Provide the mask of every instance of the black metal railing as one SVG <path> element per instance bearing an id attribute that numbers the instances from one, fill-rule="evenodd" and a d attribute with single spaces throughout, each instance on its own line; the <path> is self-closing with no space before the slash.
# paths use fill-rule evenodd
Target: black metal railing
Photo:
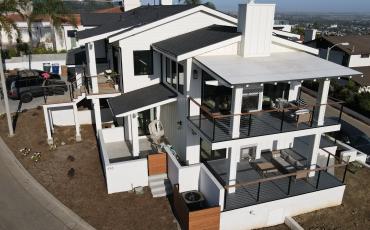
<path id="1" fill-rule="evenodd" d="M 189 96 L 188 103 L 188 120 L 201 131 L 201 133 L 213 142 L 217 142 L 229 140 L 266 135 L 306 129 L 339 124 L 341 122 L 343 111 L 343 103 L 338 102 L 341 106 L 339 111 L 331 107 L 331 104 L 300 105 L 300 104 L 289 103 L 287 107 L 280 109 L 263 110 L 261 111 L 237 114 L 223 114 L 211 112 L 209 108 L 202 105 Z M 318 119 L 320 108 L 326 107 L 325 111 L 324 120 L 320 121 Z M 233 122 L 241 123 L 237 130 L 233 132 Z M 190 114 L 190 107 L 194 108 L 198 108 L 195 115 Z"/>
<path id="2" fill-rule="evenodd" d="M 224 186 L 225 190 L 225 207 L 227 211 L 241 207 L 228 206 L 229 189 L 236 189 L 235 193 L 238 193 L 238 199 L 243 199 L 238 202 L 234 200 L 233 203 L 239 203 L 245 206 L 287 198 L 287 197 L 301 195 L 307 193 L 314 192 L 343 185 L 345 181 L 348 165 L 347 161 L 342 163 L 324 167 L 316 165 L 311 166 L 311 169 L 302 170 L 292 173 L 271 177 L 264 178 L 244 183 L 238 183 L 234 185 Z M 329 173 L 328 169 L 341 168 L 339 167 L 344 167 L 343 174 L 337 173 L 338 175 Z M 243 195 L 240 194 L 238 190 L 243 191 Z M 247 202 L 242 200 L 245 199 L 249 201 Z M 333 155 L 330 153 L 329 157 Z"/>

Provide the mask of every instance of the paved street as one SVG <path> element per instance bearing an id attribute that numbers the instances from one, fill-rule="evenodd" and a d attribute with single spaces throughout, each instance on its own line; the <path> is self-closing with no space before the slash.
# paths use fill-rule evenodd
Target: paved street
<path id="1" fill-rule="evenodd" d="M 42 230 L 83 229 L 91 229 L 91 226 L 87 225 L 84 221 L 54 198 L 30 176 L 12 154 L 1 138 L 0 139 L 0 226 L 0 230 Z"/>

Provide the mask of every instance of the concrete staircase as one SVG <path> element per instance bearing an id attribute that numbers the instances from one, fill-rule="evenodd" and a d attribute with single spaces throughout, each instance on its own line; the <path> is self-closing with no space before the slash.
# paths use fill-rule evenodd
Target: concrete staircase
<path id="1" fill-rule="evenodd" d="M 152 195 L 154 198 L 159 197 L 163 197 L 172 194 L 172 189 L 171 184 L 167 177 L 167 174 L 161 174 L 157 175 L 149 176 L 149 186 L 151 190 Z"/>

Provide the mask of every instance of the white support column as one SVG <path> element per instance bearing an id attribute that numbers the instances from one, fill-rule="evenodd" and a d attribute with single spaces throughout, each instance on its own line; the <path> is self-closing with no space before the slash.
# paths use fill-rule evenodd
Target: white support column
<path id="1" fill-rule="evenodd" d="M 151 108 L 150 111 L 150 121 L 156 120 L 155 119 L 155 109 L 157 108 Z"/>
<path id="2" fill-rule="evenodd" d="M 130 116 L 126 116 L 125 118 L 124 116 L 124 130 L 125 140 L 132 142 L 132 133 L 131 128 L 132 130 L 131 124 L 131 120 Z"/>
<path id="3" fill-rule="evenodd" d="M 91 78 L 92 92 L 93 93 L 95 94 L 99 92 L 98 88 L 97 69 L 95 51 L 95 47 L 94 42 L 89 42 L 91 43 L 87 43 L 86 47 L 88 47 L 87 49 L 88 59 L 87 57 L 88 61 L 89 74 Z"/>
<path id="4" fill-rule="evenodd" d="M 242 103 L 243 91 L 243 87 L 234 87 L 232 91 L 232 104 L 231 113 L 234 114 L 239 114 L 241 113 Z M 232 119 L 232 138 L 238 138 L 240 135 L 240 116 L 233 116 Z"/>
<path id="5" fill-rule="evenodd" d="M 48 112 L 48 108 L 45 106 L 43 106 L 44 115 L 45 123 L 47 134 L 47 142 L 49 145 L 53 144 L 53 139 L 51 133 L 51 129 L 50 125 L 51 126 Z"/>
<path id="6" fill-rule="evenodd" d="M 238 146 L 234 146 L 232 147 L 227 149 L 228 161 L 229 165 L 228 176 L 228 185 L 235 185 L 236 183 L 237 169 L 237 165 L 240 154 L 240 147 Z M 228 189 L 228 193 L 235 193 L 235 187 L 233 187 Z"/>
<path id="7" fill-rule="evenodd" d="M 74 118 L 76 133 L 76 142 L 80 142 L 82 139 L 81 140 L 80 125 L 78 115 L 78 111 L 77 106 L 74 102 L 73 107 Z"/>
<path id="8" fill-rule="evenodd" d="M 48 109 L 48 117 L 50 125 L 52 135 L 54 132 L 53 120 L 52 111 Z"/>
<path id="9" fill-rule="evenodd" d="M 301 86 L 301 83 L 298 81 L 292 81 L 290 84 L 289 94 L 288 99 L 288 101 L 294 101 L 298 99 L 299 90 Z"/>
<path id="10" fill-rule="evenodd" d="M 261 111 L 263 108 L 263 91 L 259 93 L 258 110 Z"/>
<path id="11" fill-rule="evenodd" d="M 156 120 L 160 120 L 161 112 L 161 106 L 158 106 L 154 109 L 156 109 L 156 119 L 155 117 Z"/>
<path id="12" fill-rule="evenodd" d="M 321 80 L 319 84 L 319 89 L 316 104 L 315 111 L 317 124 L 318 126 L 322 126 L 324 123 L 326 108 L 328 97 L 330 85 L 330 80 Z"/>
<path id="13" fill-rule="evenodd" d="M 139 142 L 138 125 L 138 114 L 136 113 L 131 115 L 130 114 L 131 119 L 131 123 L 132 141 L 132 153 L 134 157 L 138 157 L 140 152 L 139 146 Z"/>
<path id="14" fill-rule="evenodd" d="M 98 131 L 102 129 L 101 112 L 100 107 L 100 103 L 99 99 L 92 99 L 92 101 L 94 109 L 95 124 L 97 133 L 98 136 Z"/>
<path id="15" fill-rule="evenodd" d="M 309 160 L 310 164 L 310 169 L 315 169 L 317 163 L 319 151 L 321 138 L 321 134 L 315 134 L 317 135 L 313 135 L 309 136 L 309 139 L 308 152 L 311 157 Z M 309 176 L 311 177 L 315 176 L 315 172 L 310 172 Z"/>

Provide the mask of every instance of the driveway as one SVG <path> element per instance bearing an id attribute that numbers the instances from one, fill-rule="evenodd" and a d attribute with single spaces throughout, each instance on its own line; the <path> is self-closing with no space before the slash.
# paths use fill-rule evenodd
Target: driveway
<path id="1" fill-rule="evenodd" d="M 9 99 L 9 105 L 11 113 L 13 113 L 17 112 L 19 105 L 21 110 L 26 109 L 30 109 L 35 108 L 44 104 L 44 98 L 42 97 L 36 97 L 38 98 L 33 98 L 33 100 L 31 102 L 27 103 L 23 103 L 20 106 L 20 101 L 19 100 L 15 100 Z M 4 102 L 4 100 L 0 100 L 0 114 L 5 113 Z"/>

